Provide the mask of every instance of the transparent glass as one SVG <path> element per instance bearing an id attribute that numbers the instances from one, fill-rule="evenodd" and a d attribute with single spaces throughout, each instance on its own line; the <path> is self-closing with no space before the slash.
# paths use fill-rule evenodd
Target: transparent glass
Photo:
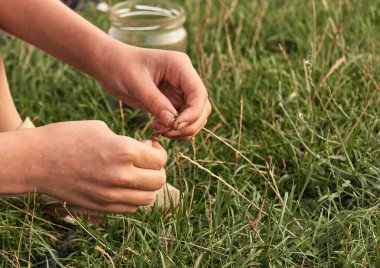
<path id="1" fill-rule="evenodd" d="M 110 11 L 110 16 L 111 26 L 108 32 L 111 36 L 122 42 L 132 45 L 141 47 L 165 49 L 170 50 L 185 51 L 187 44 L 187 33 L 184 27 L 185 17 L 184 10 L 180 5 L 168 2 L 149 0 L 136 0 L 134 1 L 127 1 L 119 3 L 113 6 Z"/>

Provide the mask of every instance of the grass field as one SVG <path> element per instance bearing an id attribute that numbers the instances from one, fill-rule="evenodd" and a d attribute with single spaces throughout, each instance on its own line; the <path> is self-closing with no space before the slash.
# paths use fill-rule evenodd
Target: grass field
<path id="1" fill-rule="evenodd" d="M 380 267 L 380 212 L 379 205 L 380 183 L 380 82 L 380 1 L 277 0 L 199 1 L 188 0 L 184 3 L 188 17 L 189 44 L 188 53 L 208 88 L 214 109 L 206 127 L 192 142 L 182 143 L 161 139 L 169 154 L 167 167 L 168 181 L 183 190 L 182 203 L 178 211 L 164 213 L 156 210 L 150 214 L 140 211 L 134 215 L 108 215 L 100 228 L 77 219 L 80 225 L 72 227 L 48 217 L 31 195 L 29 203 L 16 207 L 6 203 L 0 204 L 0 267 L 52 267 L 57 266 L 80 267 L 370 267 Z M 99 119 L 105 121 L 115 132 L 122 133 L 120 111 L 110 108 L 107 96 L 95 81 L 21 41 L 3 36 L 0 50 L 4 53 L 9 80 L 17 106 L 24 117 L 29 115 L 38 126 L 66 120 Z M 139 115 L 136 111 L 126 110 L 126 134 L 139 139 L 148 138 L 152 130 L 134 120 Z M 83 15 L 104 30 L 108 28 L 107 16 L 88 9 Z"/>

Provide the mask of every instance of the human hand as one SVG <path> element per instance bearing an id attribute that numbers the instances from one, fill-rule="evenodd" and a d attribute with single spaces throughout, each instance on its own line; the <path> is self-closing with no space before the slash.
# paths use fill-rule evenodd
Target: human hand
<path id="1" fill-rule="evenodd" d="M 163 167 L 167 159 L 166 151 L 157 143 L 149 141 L 140 142 L 131 138 L 116 135 L 102 121 L 73 121 L 53 124 L 27 131 L 29 131 L 28 138 L 36 146 L 32 146 L 33 152 L 28 158 L 28 163 L 34 178 L 29 182 L 35 186 L 36 191 L 54 197 L 71 205 L 104 212 L 129 213 L 135 212 L 138 206 L 150 205 L 155 199 L 155 191 L 162 188 L 166 180 L 166 175 Z"/>
<path id="2" fill-rule="evenodd" d="M 107 58 L 110 63 L 103 66 L 104 70 L 102 75 L 98 79 L 105 89 L 106 89 L 114 96 L 122 100 L 131 106 L 148 111 L 154 115 L 155 119 L 153 123 L 154 128 L 160 133 L 165 136 L 176 139 L 188 139 L 194 136 L 204 126 L 211 111 L 211 105 L 208 99 L 207 91 L 201 79 L 193 67 L 189 58 L 186 54 L 178 52 L 161 50 L 139 48 L 125 45 L 120 43 L 118 47 L 109 50 Z"/>
<path id="3" fill-rule="evenodd" d="M 147 110 L 157 118 L 154 124 L 155 128 L 164 135 L 173 138 L 186 139 L 195 135 L 204 125 L 211 110 L 211 106 L 207 97 L 207 91 L 186 54 L 172 51 L 146 49 L 129 46 L 114 39 L 64 6 L 60 1 L 14 0 L 12 1 L 0 1 L 0 27 L 4 30 L 33 44 L 54 56 L 94 77 L 114 96 L 137 108 Z M 20 16 L 14 15 L 19 13 L 24 15 Z"/>

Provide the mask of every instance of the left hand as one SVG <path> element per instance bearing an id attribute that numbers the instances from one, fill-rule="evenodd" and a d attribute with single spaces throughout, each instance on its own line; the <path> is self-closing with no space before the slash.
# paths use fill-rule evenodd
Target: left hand
<path id="1" fill-rule="evenodd" d="M 206 123 L 208 117 L 211 112 L 211 105 L 208 99 L 208 93 L 201 79 L 192 65 L 191 61 L 185 53 L 161 50 L 140 48 L 118 43 L 117 48 L 111 50 L 108 54 L 108 60 L 109 64 L 105 64 L 103 73 L 98 80 L 103 86 L 107 90 L 115 97 L 124 101 L 130 106 L 148 111 L 156 117 L 153 123 L 154 128 L 160 132 L 164 136 L 175 139 L 189 139 L 198 133 Z"/>

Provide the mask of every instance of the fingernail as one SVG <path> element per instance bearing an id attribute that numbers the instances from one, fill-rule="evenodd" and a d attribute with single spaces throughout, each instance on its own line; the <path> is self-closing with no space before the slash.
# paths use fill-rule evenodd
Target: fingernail
<path id="1" fill-rule="evenodd" d="M 180 130 L 190 125 L 188 122 L 179 122 L 176 128 L 178 130 Z"/>
<path id="2" fill-rule="evenodd" d="M 167 110 L 163 110 L 160 115 L 160 119 L 162 123 L 169 127 L 171 126 L 175 118 L 175 115 L 171 112 L 170 112 Z"/>

